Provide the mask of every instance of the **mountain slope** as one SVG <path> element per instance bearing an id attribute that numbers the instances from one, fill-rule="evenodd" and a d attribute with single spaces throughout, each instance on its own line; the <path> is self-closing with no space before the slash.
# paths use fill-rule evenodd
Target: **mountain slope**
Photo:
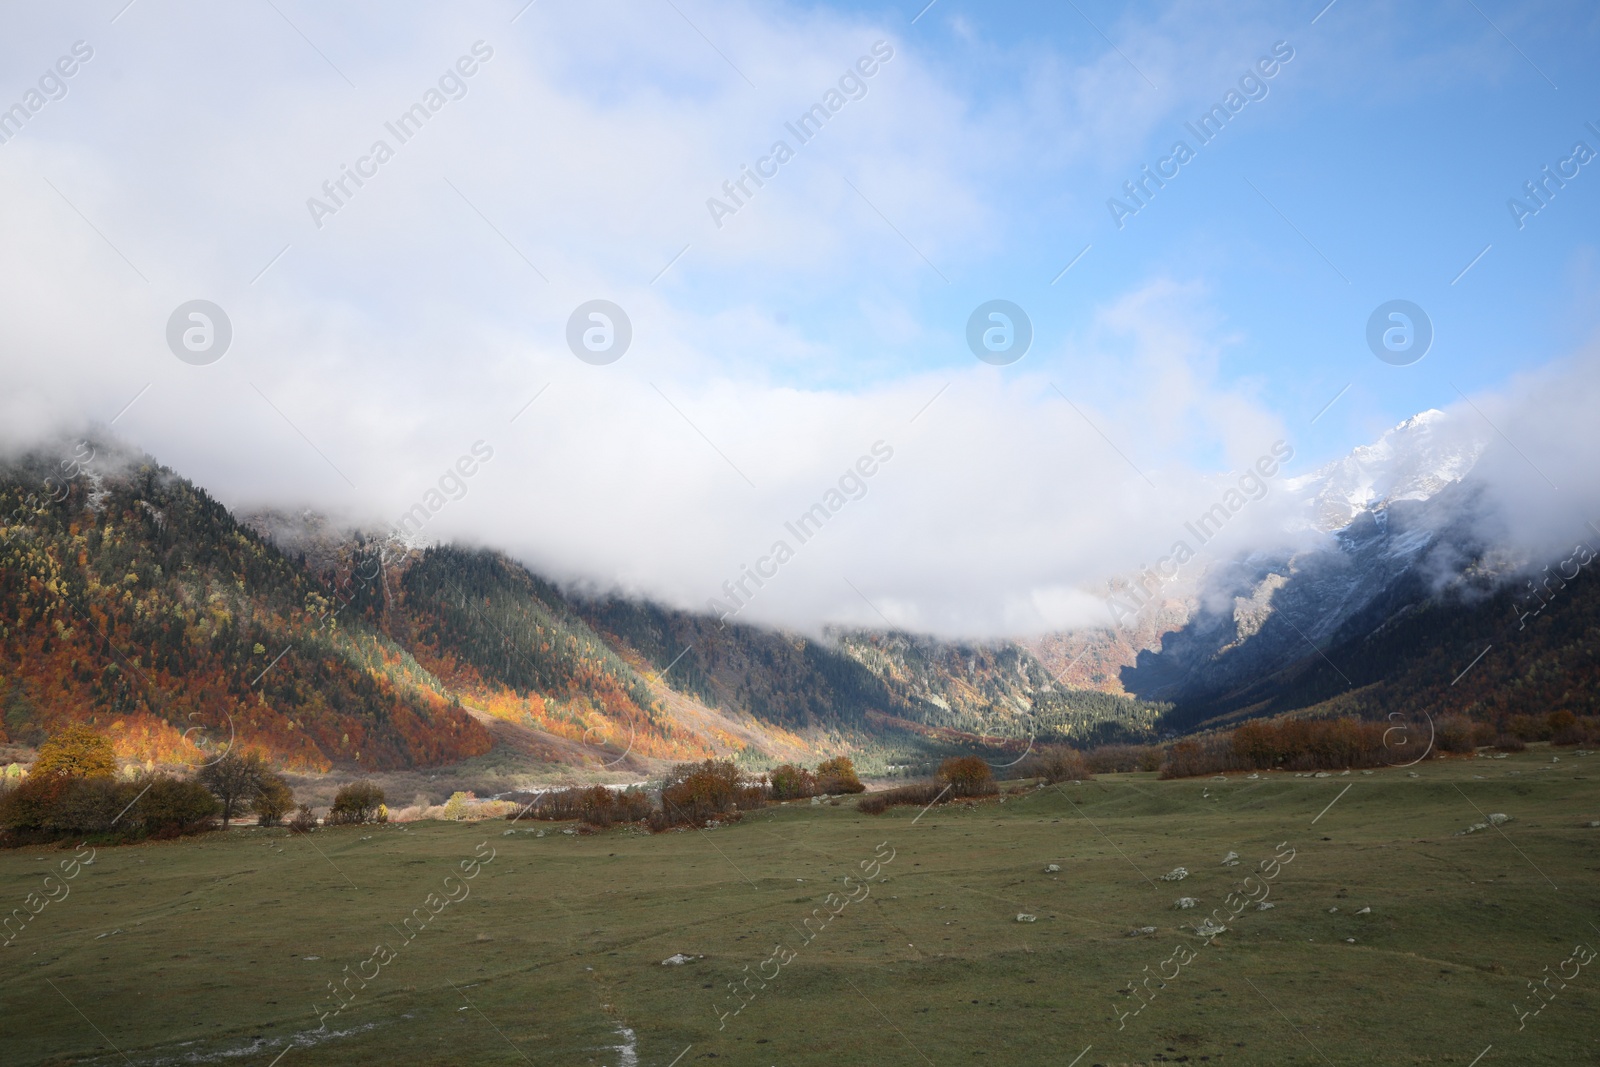
<path id="1" fill-rule="evenodd" d="M 351 624 L 332 591 L 240 524 L 215 500 L 148 458 L 87 446 L 77 452 L 69 481 L 61 481 L 61 465 L 39 453 L 0 467 L 0 698 L 7 736 L 28 743 L 69 721 L 87 721 L 110 732 L 123 756 L 149 761 L 198 761 L 202 745 L 220 746 L 234 736 L 291 767 L 324 770 L 339 762 L 377 769 L 453 761 L 488 751 L 488 734 L 452 703 L 443 686 L 399 646 L 368 628 Z"/>

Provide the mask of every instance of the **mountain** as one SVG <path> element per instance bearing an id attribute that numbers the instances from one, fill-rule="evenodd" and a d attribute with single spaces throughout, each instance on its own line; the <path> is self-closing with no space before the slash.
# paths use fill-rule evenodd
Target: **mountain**
<path id="1" fill-rule="evenodd" d="M 1410 418 L 1384 433 L 1373 445 L 1356 447 L 1350 454 L 1310 474 L 1286 481 L 1285 489 L 1300 500 L 1306 526 L 1327 532 L 1346 528 L 1362 514 L 1399 502 L 1427 500 L 1468 475 L 1487 445 L 1487 439 L 1433 408 Z"/>
<path id="2" fill-rule="evenodd" d="M 68 722 L 85 721 L 110 733 L 123 757 L 148 762 L 193 762 L 231 742 L 301 771 L 449 766 L 492 756 L 498 766 L 636 774 L 672 761 L 725 757 L 756 764 L 851 753 L 877 769 L 961 749 L 1021 747 L 1031 739 L 1146 736 L 1162 709 L 1128 698 L 1064 686 L 1018 644 L 952 645 L 910 635 L 780 633 L 638 600 L 561 588 L 494 550 L 448 545 L 415 548 L 334 525 L 313 513 L 260 512 L 239 520 L 203 491 L 149 457 L 109 443 L 81 442 L 69 449 L 41 450 L 0 464 L 0 742 L 32 743 Z"/>
<path id="3" fill-rule="evenodd" d="M 1373 716 L 1457 712 L 1491 720 L 1563 706 L 1579 714 L 1600 708 L 1595 695 L 1577 681 L 1595 677 L 1593 642 L 1600 603 L 1588 574 L 1575 563 L 1543 591 L 1555 610 L 1531 623 L 1516 617 L 1543 602 L 1513 590 L 1511 579 L 1527 566 L 1506 549 L 1506 532 L 1473 468 L 1486 443 L 1439 412 L 1426 412 L 1388 431 L 1379 441 L 1288 485 L 1300 497 L 1308 530 L 1323 531 L 1306 549 L 1290 554 L 1247 554 L 1210 568 L 1185 620 L 1120 672 L 1129 693 L 1174 704 L 1160 725 L 1180 732 L 1261 715 L 1308 709 Z"/>
<path id="4" fill-rule="evenodd" d="M 329 587 L 239 523 L 217 501 L 148 458 L 84 442 L 64 461 L 38 452 L 7 464 L 0 472 L 0 705 L 6 739 L 30 744 L 71 721 L 85 721 L 111 734 L 121 755 L 146 761 L 196 761 L 203 751 L 238 737 L 294 769 L 325 770 L 340 762 L 377 769 L 456 761 L 489 751 L 491 737 L 407 651 L 345 612 Z"/>

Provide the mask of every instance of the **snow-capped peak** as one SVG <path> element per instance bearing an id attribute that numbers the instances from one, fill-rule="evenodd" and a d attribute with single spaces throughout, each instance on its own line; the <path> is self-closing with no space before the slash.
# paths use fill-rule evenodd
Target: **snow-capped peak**
<path id="1" fill-rule="evenodd" d="M 1487 445 L 1487 438 L 1461 420 L 1435 408 L 1410 417 L 1384 433 L 1375 444 L 1356 447 L 1348 456 L 1328 464 L 1312 473 L 1289 481 L 1286 486 L 1305 502 L 1307 523 L 1323 531 L 1340 530 L 1365 510 L 1403 500 L 1423 500 L 1467 476 Z"/>

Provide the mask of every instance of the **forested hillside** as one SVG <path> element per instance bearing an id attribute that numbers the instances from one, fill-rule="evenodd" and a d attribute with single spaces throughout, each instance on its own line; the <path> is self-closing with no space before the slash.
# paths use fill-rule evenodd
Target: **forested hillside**
<path id="1" fill-rule="evenodd" d="M 209 496 L 146 457 L 94 452 L 90 447 L 65 472 L 57 459 L 32 456 L 0 468 L 0 700 L 6 737 L 26 744 L 71 721 L 87 721 L 110 733 L 123 757 L 151 761 L 194 760 L 201 744 L 221 744 L 233 736 L 290 767 L 325 770 L 338 761 L 377 769 L 449 762 L 488 751 L 489 735 L 453 703 L 446 689 L 402 648 L 341 610 L 336 594 L 243 526 Z"/>

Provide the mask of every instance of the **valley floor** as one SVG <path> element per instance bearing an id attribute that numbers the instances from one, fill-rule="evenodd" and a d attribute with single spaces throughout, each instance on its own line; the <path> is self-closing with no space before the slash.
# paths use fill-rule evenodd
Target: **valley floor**
<path id="1" fill-rule="evenodd" d="M 103 849 L 0 952 L 0 1043 L 7 1065 L 240 1063 L 308 1067 L 354 1064 L 772 1065 L 1127 1064 L 1577 1064 L 1600 1058 L 1600 970 L 1573 949 L 1600 941 L 1600 760 L 1540 746 L 1502 760 L 1462 759 L 1349 775 L 1157 782 L 1152 775 L 1115 775 L 990 801 L 866 817 L 844 806 L 797 804 L 756 812 L 735 826 L 652 836 L 628 830 L 579 837 L 547 823 L 418 824 L 330 829 L 297 839 L 280 830 L 243 829 L 182 841 Z M 0 854 L 0 911 L 20 907 L 71 850 L 25 849 Z M 1232 913 L 1227 894 L 1250 875 L 1273 908 Z M 1214 914 L 1229 928 L 1208 945 L 1191 928 Z M 1512 821 L 1467 835 L 1457 833 L 1502 811 Z"/>

